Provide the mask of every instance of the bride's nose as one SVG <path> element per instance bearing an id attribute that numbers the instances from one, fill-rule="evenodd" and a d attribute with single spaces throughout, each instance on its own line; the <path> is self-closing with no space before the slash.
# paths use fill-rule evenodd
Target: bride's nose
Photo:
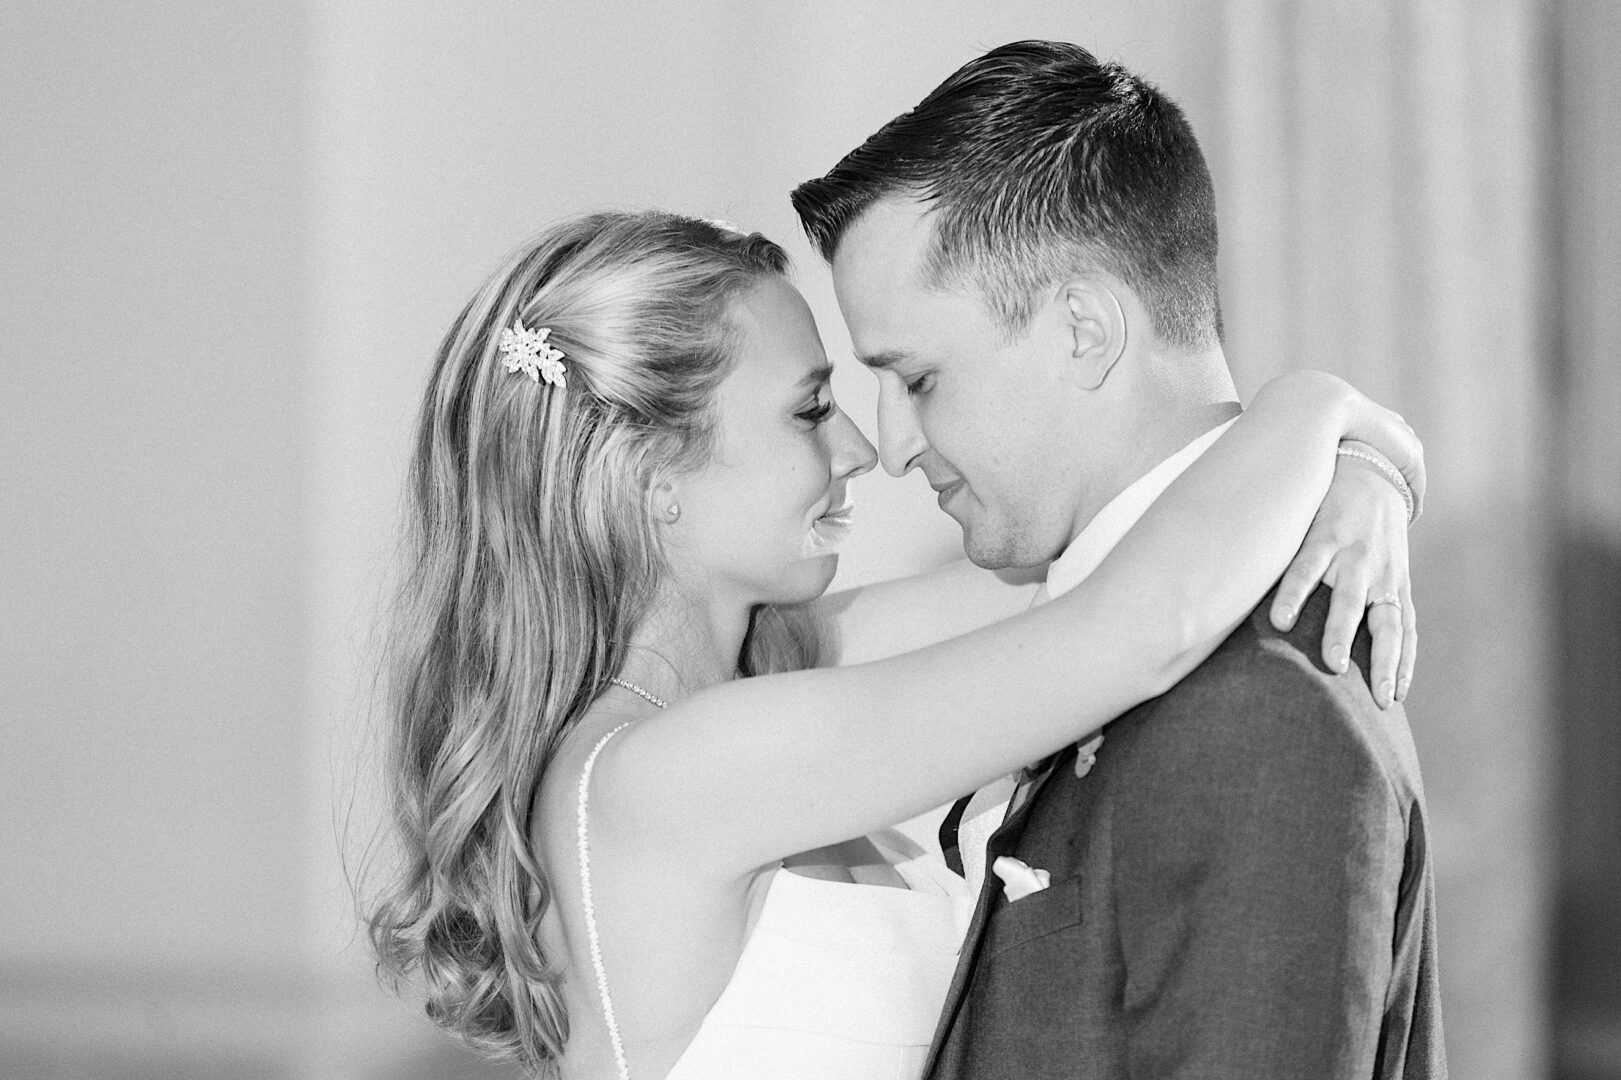
<path id="1" fill-rule="evenodd" d="M 859 476 L 871 470 L 877 464 L 877 453 L 873 445 L 848 416 L 840 412 L 835 421 L 833 456 L 833 471 L 836 476 L 847 477 Z"/>

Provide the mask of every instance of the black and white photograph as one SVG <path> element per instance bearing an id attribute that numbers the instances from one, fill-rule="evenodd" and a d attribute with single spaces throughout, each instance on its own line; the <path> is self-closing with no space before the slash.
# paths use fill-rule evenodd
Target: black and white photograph
<path id="1" fill-rule="evenodd" d="M 202 3 L 14 0 L 0 11 L 0 1080 L 1621 1080 L 1621 64 L 1621 7 L 1608 0 L 785 0 Z"/>

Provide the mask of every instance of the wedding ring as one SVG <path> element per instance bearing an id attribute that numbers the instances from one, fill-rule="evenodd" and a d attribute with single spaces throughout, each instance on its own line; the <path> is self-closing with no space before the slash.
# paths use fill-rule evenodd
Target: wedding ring
<path id="1" fill-rule="evenodd" d="M 1395 607 L 1399 613 L 1403 606 L 1399 596 L 1393 593 L 1388 593 L 1371 599 L 1367 604 L 1368 610 L 1381 605 L 1389 605 Z"/>

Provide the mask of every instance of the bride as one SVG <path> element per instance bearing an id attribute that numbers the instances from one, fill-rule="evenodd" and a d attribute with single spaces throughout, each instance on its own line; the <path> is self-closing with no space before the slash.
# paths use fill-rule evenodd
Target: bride
<path id="1" fill-rule="evenodd" d="M 1212 651 L 1286 569 L 1330 489 L 1337 443 L 1359 438 L 1406 462 L 1416 447 L 1400 420 L 1328 375 L 1278 378 L 1082 586 L 1027 613 L 1031 592 L 982 573 L 929 602 L 930 627 L 908 629 L 904 653 L 838 668 L 817 620 L 881 617 L 882 604 L 812 606 L 833 578 L 854 479 L 874 466 L 874 449 L 830 397 L 828 365 L 807 305 L 786 280 L 786 255 L 768 239 L 665 213 L 604 213 L 559 224 L 517 252 L 468 304 L 442 343 L 419 416 L 410 484 L 409 549 L 391 629 L 390 780 L 402 863 L 369 918 L 383 968 L 421 983 L 431 1017 L 475 1046 L 561 1078 L 823 1077 L 865 1080 L 918 1074 L 954 964 L 970 900 L 926 883 L 861 839 L 1052 754 L 1177 682 Z M 1406 584 L 1405 547 L 1381 542 L 1367 500 L 1338 498 L 1322 511 L 1366 578 Z M 1381 640 L 1377 654 L 1393 678 L 1400 641 Z"/>

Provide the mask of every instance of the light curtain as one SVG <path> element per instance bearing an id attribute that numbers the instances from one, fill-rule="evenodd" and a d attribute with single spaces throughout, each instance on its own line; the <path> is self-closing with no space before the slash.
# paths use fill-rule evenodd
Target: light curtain
<path id="1" fill-rule="evenodd" d="M 1411 534 L 1422 654 L 1409 709 L 1424 768 L 1438 871 L 1445 1019 L 1453 1075 L 1507 1080 L 1542 1075 L 1548 1055 L 1544 995 L 1552 819 L 1550 522 L 1554 512 L 1553 345 L 1545 203 L 1552 111 L 1544 66 L 1547 22 L 1542 5 L 1516 0 L 1376 0 L 1305 4 L 1284 0 L 1226 0 L 1216 40 L 1183 46 L 1215 49 L 1205 141 L 1216 161 L 1224 229 L 1223 283 L 1231 358 L 1244 390 L 1294 366 L 1326 367 L 1400 409 L 1425 439 L 1432 486 L 1424 515 Z"/>

